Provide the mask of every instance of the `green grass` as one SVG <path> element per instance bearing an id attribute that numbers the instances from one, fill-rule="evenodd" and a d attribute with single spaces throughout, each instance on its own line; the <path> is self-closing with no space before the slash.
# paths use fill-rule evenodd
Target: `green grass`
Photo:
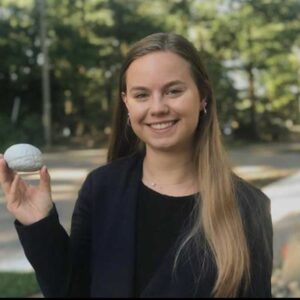
<path id="1" fill-rule="evenodd" d="M 0 298 L 11 297 L 27 297 L 40 292 L 40 290 L 34 272 L 27 273 L 11 272 L 0 272 Z"/>

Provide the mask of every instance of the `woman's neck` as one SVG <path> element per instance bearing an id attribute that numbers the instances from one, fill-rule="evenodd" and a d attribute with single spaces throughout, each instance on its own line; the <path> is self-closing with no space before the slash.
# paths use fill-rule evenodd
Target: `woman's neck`
<path id="1" fill-rule="evenodd" d="M 192 158 L 192 154 L 187 152 L 177 153 L 160 152 L 147 149 L 143 165 L 143 183 L 155 190 L 170 195 L 179 196 L 196 193 L 198 189 L 196 185 L 197 180 L 195 168 Z"/>

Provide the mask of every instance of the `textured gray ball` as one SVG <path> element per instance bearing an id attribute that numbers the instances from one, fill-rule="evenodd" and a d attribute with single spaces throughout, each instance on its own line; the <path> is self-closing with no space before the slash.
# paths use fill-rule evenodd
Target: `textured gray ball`
<path id="1" fill-rule="evenodd" d="M 27 144 L 15 144 L 10 147 L 6 150 L 4 154 L 4 158 L 10 169 L 15 171 L 28 172 L 36 171 L 40 169 L 43 165 L 42 158 L 42 154 L 40 150 L 34 146 Z"/>

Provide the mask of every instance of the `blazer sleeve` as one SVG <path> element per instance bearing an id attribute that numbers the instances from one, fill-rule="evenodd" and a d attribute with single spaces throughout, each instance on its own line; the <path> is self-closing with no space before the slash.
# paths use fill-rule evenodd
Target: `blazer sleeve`
<path id="1" fill-rule="evenodd" d="M 44 296 L 53 298 L 60 297 L 89 297 L 90 271 L 90 246 L 91 242 L 90 219 L 90 213 L 91 209 L 89 188 L 90 184 L 89 175 L 79 192 L 79 196 L 76 202 L 72 218 L 71 232 L 70 238 L 59 221 L 57 211 L 55 205 L 47 217 L 35 223 L 28 226 L 24 226 L 16 220 L 15 225 L 22 247 L 27 258 L 35 271 L 37 280 Z"/>
<path id="2" fill-rule="evenodd" d="M 270 199 L 260 190 L 248 183 L 240 180 L 238 191 L 238 198 L 247 239 L 250 252 L 250 282 L 248 288 L 241 293 L 243 297 L 258 298 L 271 298 L 271 282 L 273 263 L 273 231 L 270 204 Z"/>

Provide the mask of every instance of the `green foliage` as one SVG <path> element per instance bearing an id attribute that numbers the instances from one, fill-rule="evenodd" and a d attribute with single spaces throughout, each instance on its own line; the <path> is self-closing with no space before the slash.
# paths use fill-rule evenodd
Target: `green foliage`
<path id="1" fill-rule="evenodd" d="M 43 134 L 42 130 L 43 128 L 41 123 L 41 119 L 38 115 L 34 114 L 29 114 L 17 123 L 13 124 L 10 119 L 6 116 L 0 113 L 0 153 L 2 153 L 11 145 L 17 143 L 29 143 L 34 145 L 39 146 L 43 145 Z"/>
<path id="2" fill-rule="evenodd" d="M 2 272 L 0 275 L 0 297 L 3 298 L 14 297 L 18 298 L 20 297 L 24 298 L 40 292 L 38 284 L 34 273 L 29 273 L 9 272 Z"/>
<path id="3" fill-rule="evenodd" d="M 297 0 L 286 1 L 284 6 L 280 0 L 273 1 L 263 0 L 258 1 L 250 0 L 245 1 L 239 0 L 229 1 L 226 12 L 222 11 L 220 15 L 213 24 L 212 30 L 215 43 L 215 53 L 221 60 L 230 62 L 228 70 L 233 73 L 242 75 L 247 82 L 246 89 L 238 89 L 238 102 L 236 106 L 236 114 L 237 120 L 240 124 L 240 132 L 244 128 L 249 128 L 248 133 L 252 132 L 256 138 L 265 136 L 269 132 L 276 131 L 277 126 L 273 125 L 275 119 L 288 120 L 298 122 L 298 113 L 293 103 L 297 100 L 297 92 L 291 88 L 300 84 L 300 57 L 296 58 L 296 54 L 293 50 L 299 48 L 299 36 L 300 24 L 299 20 L 300 4 Z M 280 131 L 285 129 L 282 124 Z M 243 102 L 250 104 L 243 106 Z"/>
<path id="4" fill-rule="evenodd" d="M 118 76 L 123 57 L 133 43 L 139 39 L 151 33 L 161 31 L 172 31 L 183 35 L 193 42 L 201 54 L 213 82 L 221 124 L 233 122 L 239 125 L 239 131 L 248 134 L 251 130 L 263 139 L 262 131 L 269 130 L 274 118 L 287 119 L 295 123 L 299 121 L 298 105 L 300 74 L 300 20 L 299 16 L 300 4 L 298 0 L 285 1 L 283 6 L 281 0 L 178 0 L 174 1 L 156 0 L 149 1 L 131 0 L 95 0 L 91 1 L 77 0 L 46 0 L 51 89 L 53 132 L 54 138 L 60 135 L 63 128 L 70 127 L 73 135 L 79 137 L 92 132 L 97 134 L 110 124 L 111 116 L 116 97 Z M 33 114 L 37 120 L 42 111 L 41 76 L 41 60 L 39 12 L 35 1 L 2 0 L 0 7 L 0 67 L 1 119 L 6 118 L 0 133 L 1 144 L 26 138 L 27 132 L 42 137 L 41 127 L 36 132 L 25 122 L 25 115 Z M 10 115 L 15 97 L 20 98 L 22 106 L 17 125 L 11 125 L 7 119 Z"/>

